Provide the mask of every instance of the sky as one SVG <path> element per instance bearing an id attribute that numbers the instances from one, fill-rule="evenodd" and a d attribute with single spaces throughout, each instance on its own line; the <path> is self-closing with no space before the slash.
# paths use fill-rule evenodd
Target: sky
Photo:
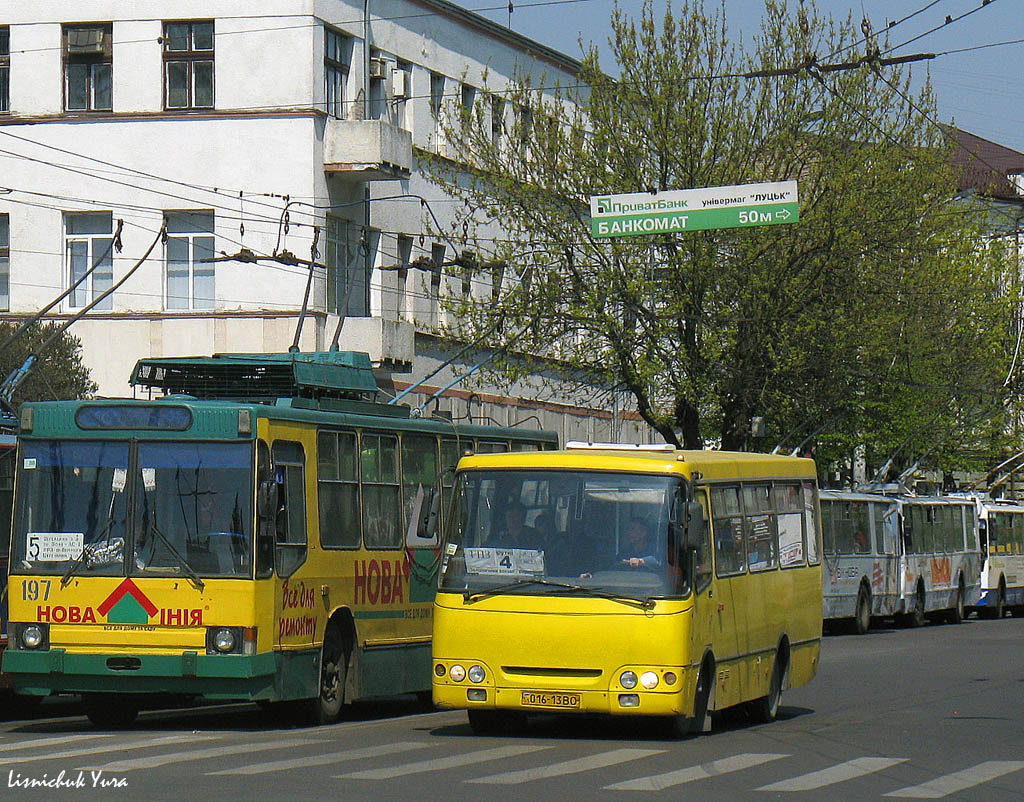
<path id="1" fill-rule="evenodd" d="M 890 23 L 911 16 L 890 29 L 890 42 L 898 45 L 939 26 L 938 30 L 893 51 L 890 56 L 924 53 L 944 53 L 936 58 L 913 66 L 914 85 L 919 85 L 929 71 L 938 104 L 938 119 L 989 140 L 1024 153 L 1024 0 L 816 0 L 819 10 L 840 19 L 852 14 L 856 23 L 866 16 L 878 32 Z M 611 31 L 609 21 L 615 0 L 513 0 L 514 11 L 510 16 L 503 0 L 454 0 L 461 5 L 503 25 L 510 25 L 515 31 L 575 58 L 581 55 L 580 41 L 598 44 L 605 68 L 614 73 L 607 44 Z M 764 0 L 723 0 L 729 32 L 749 44 L 764 12 Z M 639 13 L 642 0 L 618 0 L 623 11 Z M 717 9 L 720 0 L 705 0 L 707 10 Z M 656 13 L 663 11 L 665 0 L 653 0 Z M 957 53 L 947 52 L 986 45 L 999 45 Z M 799 0 L 788 0 L 789 8 L 795 8 Z M 679 6 L 677 0 L 670 0 L 675 11 Z"/>

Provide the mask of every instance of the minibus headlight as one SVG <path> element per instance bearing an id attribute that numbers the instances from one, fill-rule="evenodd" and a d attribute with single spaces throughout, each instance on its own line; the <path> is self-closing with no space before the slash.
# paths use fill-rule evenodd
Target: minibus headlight
<path id="1" fill-rule="evenodd" d="M 449 676 L 453 682 L 460 682 L 464 680 L 466 676 L 466 671 L 464 667 L 458 664 L 451 665 L 449 672 Z"/>
<path id="2" fill-rule="evenodd" d="M 668 672 L 664 675 L 664 679 L 667 685 L 674 685 L 677 680 L 677 675 L 673 672 Z"/>
<path id="3" fill-rule="evenodd" d="M 28 624 L 22 629 L 20 641 L 22 646 L 26 649 L 34 650 L 43 647 L 46 641 L 46 634 L 43 629 L 39 624 Z"/>
<path id="4" fill-rule="evenodd" d="M 627 689 L 632 689 L 636 687 L 637 683 L 637 675 L 632 671 L 626 670 L 620 676 L 620 682 L 621 686 Z"/>
<path id="5" fill-rule="evenodd" d="M 659 677 L 654 671 L 647 671 L 640 675 L 640 683 L 643 688 L 648 689 L 654 689 L 659 683 Z"/>
<path id="6" fill-rule="evenodd" d="M 486 676 L 485 671 L 480 665 L 473 665 L 468 672 L 468 676 L 471 682 L 476 683 L 482 682 Z"/>

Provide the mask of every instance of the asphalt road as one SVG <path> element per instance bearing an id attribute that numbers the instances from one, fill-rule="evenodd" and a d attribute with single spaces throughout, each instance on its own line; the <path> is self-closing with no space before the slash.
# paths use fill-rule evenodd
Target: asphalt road
<path id="1" fill-rule="evenodd" d="M 755 726 L 740 713 L 723 717 L 712 734 L 680 741 L 665 740 L 648 722 L 593 718 L 537 718 L 523 734 L 507 737 L 474 737 L 462 713 L 423 711 L 411 697 L 354 706 L 345 722 L 329 727 L 300 729 L 271 723 L 256 706 L 227 706 L 144 713 L 131 729 L 113 732 L 93 729 L 74 700 L 48 699 L 30 719 L 0 723 L 0 795 L 3 799 L 146 800 L 402 800 L 455 802 L 597 800 L 850 800 L 924 799 L 1024 801 L 1024 618 L 902 630 L 881 628 L 865 636 L 832 636 L 825 638 L 819 675 L 809 686 L 786 692 L 777 723 Z M 27 783 L 62 779 L 66 787 L 27 789 Z"/>

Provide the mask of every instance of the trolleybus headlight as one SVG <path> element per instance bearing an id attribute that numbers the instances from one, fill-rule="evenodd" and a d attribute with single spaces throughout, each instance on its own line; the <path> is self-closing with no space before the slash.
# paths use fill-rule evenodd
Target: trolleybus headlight
<path id="1" fill-rule="evenodd" d="M 455 682 L 461 682 L 466 676 L 466 671 L 464 667 L 458 664 L 451 665 L 449 672 L 449 677 Z"/>
<path id="2" fill-rule="evenodd" d="M 480 665 L 473 665 L 468 672 L 468 676 L 471 682 L 476 683 L 482 682 L 485 678 L 485 671 Z"/>
<path id="3" fill-rule="evenodd" d="M 641 675 L 639 680 L 641 685 L 646 689 L 654 689 L 659 683 L 659 676 L 653 671 L 647 671 L 642 674 Z"/>
<path id="4" fill-rule="evenodd" d="M 620 676 L 620 682 L 621 686 L 627 689 L 635 688 L 637 684 L 637 675 L 632 671 L 626 670 Z"/>
<path id="5" fill-rule="evenodd" d="M 216 650 L 222 653 L 228 653 L 235 649 L 236 639 L 234 634 L 230 629 L 224 628 L 220 628 L 214 634 L 213 642 Z"/>
<path id="6" fill-rule="evenodd" d="M 29 649 L 39 649 L 45 643 L 46 637 L 42 627 L 37 624 L 29 624 L 23 628 L 21 635 L 21 643 L 24 648 Z"/>

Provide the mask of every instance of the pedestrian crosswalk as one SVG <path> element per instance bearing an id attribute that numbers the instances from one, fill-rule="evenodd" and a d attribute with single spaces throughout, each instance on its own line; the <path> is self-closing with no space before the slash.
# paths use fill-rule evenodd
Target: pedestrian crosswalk
<path id="1" fill-rule="evenodd" d="M 18 737 L 16 733 L 0 734 L 0 763 L 24 774 L 22 764 L 44 764 L 41 770 L 87 771 L 118 775 L 164 771 L 186 773 L 192 778 L 230 776 L 243 783 L 250 776 L 262 783 L 275 774 L 283 779 L 286 772 L 301 771 L 305 782 L 318 775 L 326 784 L 341 780 L 366 788 L 412 776 L 441 788 L 460 782 L 480 789 L 474 794 L 485 796 L 485 787 L 523 787 L 571 776 L 577 788 L 631 793 L 627 796 L 652 795 L 687 784 L 704 794 L 713 794 L 714 783 L 728 780 L 730 790 L 743 783 L 751 798 L 813 799 L 821 789 L 839 786 L 857 789 L 857 783 L 872 776 L 870 797 L 885 799 L 957 799 L 962 793 L 1024 770 L 1024 760 L 988 760 L 951 767 L 952 771 L 920 781 L 927 772 L 905 756 L 861 755 L 842 760 L 816 758 L 779 752 L 728 752 L 700 762 L 689 758 L 697 750 L 692 742 L 614 745 L 591 741 L 520 738 L 510 742 L 444 737 L 417 732 L 412 738 L 375 744 L 371 733 L 350 734 L 340 727 L 288 732 L 112 733 L 64 733 Z M 709 741 L 700 741 L 700 752 L 706 752 Z"/>

